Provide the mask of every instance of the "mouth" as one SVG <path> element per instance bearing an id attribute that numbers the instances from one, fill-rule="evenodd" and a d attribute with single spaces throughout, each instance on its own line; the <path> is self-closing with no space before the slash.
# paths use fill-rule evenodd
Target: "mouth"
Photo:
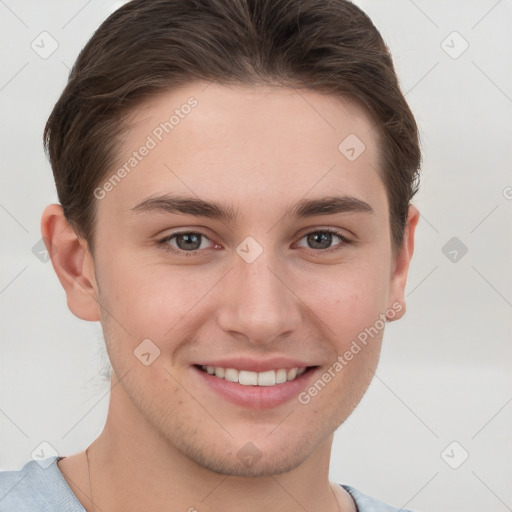
<path id="1" fill-rule="evenodd" d="M 260 372 L 256 372 L 245 370 L 240 370 L 232 368 L 226 368 L 202 365 L 196 365 L 200 370 L 221 379 L 224 379 L 230 382 L 238 383 L 245 386 L 273 386 L 293 381 L 310 369 L 315 367 L 305 367 L 288 369 L 284 368 Z"/>
<path id="2" fill-rule="evenodd" d="M 320 366 L 304 366 L 288 368 L 277 368 L 258 372 L 234 368 L 196 364 L 192 366 L 203 383 L 223 398 L 239 406 L 256 409 L 263 409 L 275 407 L 296 398 L 317 372 Z"/>

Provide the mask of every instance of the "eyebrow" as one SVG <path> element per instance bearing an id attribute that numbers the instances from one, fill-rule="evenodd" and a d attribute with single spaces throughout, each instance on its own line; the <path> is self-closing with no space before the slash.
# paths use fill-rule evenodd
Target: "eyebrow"
<path id="1" fill-rule="evenodd" d="M 237 219 L 239 212 L 231 205 L 224 205 L 211 201 L 207 201 L 194 197 L 167 195 L 149 197 L 129 210 L 137 213 L 154 211 L 162 213 L 181 214 L 218 219 L 224 221 L 233 221 Z M 367 203 L 355 197 L 346 195 L 342 196 L 327 196 L 315 199 L 301 199 L 287 209 L 284 216 L 290 218 L 305 218 L 323 215 L 331 215 L 341 213 L 357 213 L 374 214 L 373 208 Z"/>

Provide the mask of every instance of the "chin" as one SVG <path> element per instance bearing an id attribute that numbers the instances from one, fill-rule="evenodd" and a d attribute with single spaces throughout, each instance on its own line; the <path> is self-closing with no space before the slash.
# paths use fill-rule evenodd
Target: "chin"
<path id="1" fill-rule="evenodd" d="M 256 452 L 250 460 L 247 455 L 245 457 L 233 455 L 213 454 L 206 455 L 202 451 L 201 453 L 187 454 L 190 459 L 203 468 L 218 474 L 235 477 L 259 478 L 264 477 L 269 477 L 289 472 L 298 467 L 307 459 L 309 454 L 295 452 L 278 454 L 274 451 L 270 456 L 262 452 Z"/>
<path id="2" fill-rule="evenodd" d="M 330 428 L 326 436 L 312 430 L 301 434 L 295 433 L 293 437 L 289 434 L 279 436 L 274 433 L 265 437 L 253 437 L 254 443 L 249 436 L 243 440 L 223 437 L 210 443 L 206 442 L 204 437 L 198 439 L 197 432 L 193 436 L 179 439 L 175 447 L 188 459 L 202 468 L 218 474 L 235 477 L 246 477 L 253 478 L 268 477 L 289 472 L 297 468 L 307 460 L 315 451 L 323 440 L 332 433 Z M 221 441 L 225 441 L 224 446 Z"/>

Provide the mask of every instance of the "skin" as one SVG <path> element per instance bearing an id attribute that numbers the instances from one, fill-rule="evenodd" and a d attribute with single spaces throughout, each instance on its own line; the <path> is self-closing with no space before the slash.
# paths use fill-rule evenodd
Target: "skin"
<path id="1" fill-rule="evenodd" d="M 42 237 L 56 248 L 51 261 L 66 294 L 69 308 L 79 319 L 101 322 L 113 370 L 108 417 L 103 431 L 89 448 L 93 500 L 97 510 L 121 511 L 171 510 L 228 511 L 356 510 L 347 492 L 329 481 L 328 474 L 333 433 L 351 413 L 367 389 L 379 359 L 383 329 L 305 406 L 294 399 L 273 408 L 256 410 L 230 403 L 203 383 L 191 365 L 201 359 L 241 354 L 253 357 L 283 355 L 310 361 L 324 374 L 364 329 L 374 325 L 382 314 L 399 304 L 394 321 L 405 313 L 404 292 L 419 214 L 411 205 L 400 250 L 392 251 L 387 194 L 378 170 L 377 136 L 368 117 L 356 104 L 312 91 L 270 86 L 230 87 L 199 82 L 154 97 L 137 110 L 119 152 L 120 166 L 174 110 L 194 96 L 199 104 L 111 192 L 96 202 L 97 216 L 94 256 L 65 220 L 60 205 L 49 205 L 42 216 Z M 192 196 L 240 209 L 236 222 L 161 212 L 136 213 L 130 209 L 151 195 L 163 193 Z M 284 217 L 285 207 L 302 198 L 318 198 L 334 194 L 353 196 L 368 203 L 375 213 L 341 213 L 300 219 Z M 58 464 L 72 490 L 88 512 L 94 510 L 84 451 L 60 460 Z M 194 256 L 178 255 L 165 250 L 158 240 L 179 231 L 205 234 Z M 346 245 L 334 235 L 328 248 L 315 251 L 306 234 L 334 228 L 354 242 Z M 337 148 L 349 134 L 356 134 L 367 148 L 355 161 L 349 161 Z M 138 345 L 148 337 L 160 349 L 160 355 L 147 367 L 133 354 Z M 249 235 L 264 249 L 256 260 L 248 264 L 235 249 Z M 236 453 L 250 441 L 262 456 L 250 468 L 242 463 Z M 175 250 L 186 247 L 175 238 L 170 243 Z"/>

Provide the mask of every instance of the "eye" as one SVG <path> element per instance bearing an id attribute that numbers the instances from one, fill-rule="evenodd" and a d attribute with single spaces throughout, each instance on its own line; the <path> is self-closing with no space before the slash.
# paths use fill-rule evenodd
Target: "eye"
<path id="1" fill-rule="evenodd" d="M 196 232 L 181 232 L 179 233 L 175 233 L 164 238 L 158 241 L 158 244 L 164 249 L 176 254 L 188 256 L 196 255 L 200 249 L 205 249 L 207 248 L 203 242 L 205 240 L 210 240 L 204 234 Z M 176 245 L 172 244 L 175 240 Z"/>
<path id="2" fill-rule="evenodd" d="M 157 241 L 157 245 L 174 254 L 185 256 L 194 256 L 199 255 L 201 251 L 209 248 L 205 241 L 212 241 L 205 235 L 198 232 L 178 232 L 167 236 L 162 239 Z M 322 253 L 340 249 L 344 246 L 353 243 L 341 233 L 335 230 L 325 229 L 310 232 L 303 236 L 299 242 L 306 239 L 306 246 L 315 252 Z M 217 244 L 213 244 L 213 248 L 222 248 Z M 336 238 L 340 241 L 336 244 L 332 245 Z M 305 247 L 299 243 L 297 246 Z"/>
<path id="3" fill-rule="evenodd" d="M 312 231 L 301 238 L 301 240 L 306 240 L 306 244 L 309 244 L 312 250 L 322 252 L 329 252 L 329 250 L 337 250 L 336 246 L 341 245 L 341 246 L 352 243 L 345 236 L 336 230 L 322 229 L 323 230 Z M 342 243 L 335 244 L 334 249 L 331 245 L 335 238 L 339 239 Z"/>

